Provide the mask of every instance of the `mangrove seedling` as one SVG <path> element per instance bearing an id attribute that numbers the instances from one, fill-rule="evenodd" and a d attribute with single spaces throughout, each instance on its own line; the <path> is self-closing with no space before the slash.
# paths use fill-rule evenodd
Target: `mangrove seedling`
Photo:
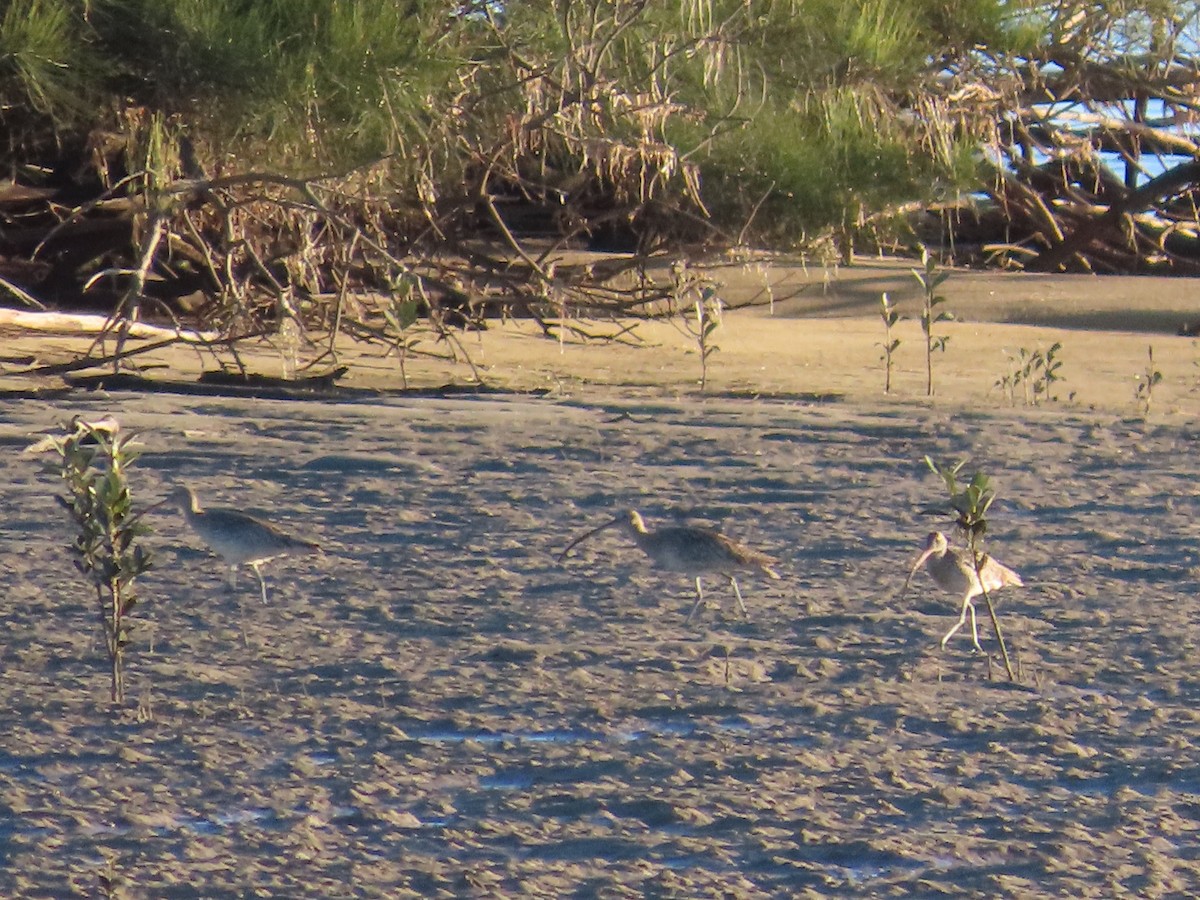
<path id="1" fill-rule="evenodd" d="M 1025 406 L 1039 405 L 1042 400 L 1057 401 L 1057 396 L 1052 393 L 1054 384 L 1064 379 L 1058 373 L 1062 365 L 1057 355 L 1062 346 L 1060 342 L 1056 342 L 1045 351 L 1021 348 L 1016 355 L 1008 354 L 1009 372 L 996 381 L 995 385 L 1005 392 L 1011 404 L 1015 405 L 1017 389 L 1021 387 Z"/>
<path id="2" fill-rule="evenodd" d="M 695 301 L 696 326 L 694 331 L 701 362 L 701 372 L 700 389 L 702 393 L 706 390 L 708 361 L 712 354 L 718 351 L 719 347 L 712 342 L 712 336 L 721 323 L 721 302 L 712 286 L 701 289 L 700 297 Z"/>
<path id="3" fill-rule="evenodd" d="M 1162 380 L 1162 373 L 1155 368 L 1152 344 L 1148 348 L 1148 363 L 1142 374 L 1137 376 L 1136 381 L 1135 400 L 1141 405 L 1143 417 L 1148 417 L 1150 413 L 1154 389 Z"/>
<path id="4" fill-rule="evenodd" d="M 885 341 L 875 344 L 883 349 L 881 359 L 885 364 L 885 395 L 890 393 L 893 357 L 900 344 L 900 338 L 893 338 L 892 329 L 900 318 L 898 310 L 890 302 L 887 292 L 881 292 L 881 316 L 885 330 Z"/>
<path id="5" fill-rule="evenodd" d="M 932 356 L 935 351 L 944 351 L 949 338 L 948 334 L 935 334 L 935 326 L 942 322 L 953 320 L 953 315 L 949 311 L 937 309 L 947 301 L 945 297 L 936 292 L 949 276 L 948 272 L 938 270 L 936 263 L 930 255 L 926 247 L 922 245 L 921 250 L 922 269 L 910 269 L 913 275 L 921 286 L 923 293 L 923 302 L 921 316 L 921 324 L 925 339 L 927 380 L 927 396 L 933 396 L 934 392 L 932 369 Z"/>
<path id="6" fill-rule="evenodd" d="M 684 330 L 691 336 L 699 351 L 701 367 L 700 391 L 706 391 L 708 366 L 711 356 L 719 350 L 712 340 L 714 334 L 721 323 L 722 303 L 711 280 L 701 275 L 694 274 L 685 261 L 678 261 L 672 265 L 671 273 L 672 281 L 671 291 L 672 309 L 678 313 Z"/>
<path id="7" fill-rule="evenodd" d="M 408 387 L 406 367 L 408 355 L 420 341 L 409 332 L 418 320 L 421 302 L 419 295 L 420 285 L 414 276 L 402 275 L 393 282 L 388 304 L 384 310 L 386 326 L 386 336 L 391 344 L 389 352 L 394 349 L 398 356 L 403 389 Z"/>
<path id="8" fill-rule="evenodd" d="M 1016 681 L 1016 675 L 1013 668 L 994 605 L 986 588 L 982 570 L 988 558 L 982 549 L 982 539 L 988 528 L 987 514 L 996 497 L 988 476 L 982 472 L 975 472 L 968 483 L 964 484 L 959 481 L 959 476 L 966 463 L 965 459 L 951 466 L 941 465 L 927 455 L 925 461 L 928 467 L 942 479 L 948 495 L 950 511 L 955 515 L 955 523 L 965 537 L 968 549 L 999 646 L 1009 680 Z"/>
<path id="9" fill-rule="evenodd" d="M 129 435 L 121 433 L 119 423 L 108 418 L 93 423 L 77 419 L 59 435 L 50 435 L 28 448 L 32 452 L 53 451 L 58 458 L 47 466 L 60 475 L 66 493 L 55 497 L 75 524 L 76 535 L 71 547 L 77 569 L 91 584 L 95 592 L 95 603 L 110 663 L 112 702 L 125 701 L 124 658 L 130 630 L 129 616 L 137 602 L 135 579 L 151 568 L 151 556 L 137 541 L 150 531 L 134 511 L 126 473 L 138 457 L 137 442 Z"/>

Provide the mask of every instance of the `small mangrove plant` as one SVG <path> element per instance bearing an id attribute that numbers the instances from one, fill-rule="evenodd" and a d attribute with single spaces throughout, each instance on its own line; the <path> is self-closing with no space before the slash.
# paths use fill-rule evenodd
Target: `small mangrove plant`
<path id="1" fill-rule="evenodd" d="M 1008 678 L 1013 682 L 1017 680 L 1000 624 L 982 572 L 988 558 L 982 548 L 982 540 L 988 528 L 987 514 L 996 497 L 989 476 L 977 470 L 966 484 L 960 482 L 959 477 L 966 464 L 966 459 L 952 465 L 942 465 L 926 454 L 925 461 L 929 469 L 941 478 L 947 492 L 950 511 L 955 515 L 955 523 L 964 536 L 975 571 L 1000 649 Z"/>
<path id="2" fill-rule="evenodd" d="M 921 286 L 923 293 L 921 324 L 925 340 L 925 350 L 927 381 L 927 396 L 933 397 L 934 387 L 932 364 L 933 353 L 937 351 L 944 352 L 949 339 L 948 335 L 936 333 L 935 328 L 939 323 L 953 320 L 953 313 L 938 308 L 946 303 L 946 298 L 938 293 L 938 289 L 950 275 L 947 271 L 939 271 L 936 261 L 929 255 L 927 247 L 921 245 L 921 269 L 911 269 L 912 274 Z"/>
<path id="3" fill-rule="evenodd" d="M 1154 389 L 1163 379 L 1162 373 L 1155 366 L 1152 345 L 1148 345 L 1148 362 L 1143 372 L 1136 377 L 1135 396 L 1135 401 L 1141 408 L 1143 417 L 1148 417 L 1150 413 L 1153 399 Z"/>
<path id="4" fill-rule="evenodd" d="M 126 473 L 139 456 L 136 439 L 120 430 L 119 423 L 109 417 L 92 423 L 77 418 L 59 434 L 47 436 L 29 448 L 31 452 L 55 454 L 46 467 L 60 476 L 66 495 L 55 495 L 75 527 L 75 537 L 70 546 L 77 569 L 91 585 L 110 665 L 112 702 L 121 704 L 125 697 L 124 659 L 130 635 L 129 617 L 137 602 L 135 580 L 151 568 L 151 557 L 138 540 L 150 531 L 135 512 Z"/>
<path id="5" fill-rule="evenodd" d="M 884 341 L 875 343 L 884 351 L 880 358 L 884 363 L 885 375 L 884 394 L 890 394 L 893 365 L 893 357 L 901 342 L 899 338 L 893 337 L 893 329 L 900 317 L 898 311 L 890 301 L 887 292 L 881 292 L 881 309 L 880 313 L 885 331 Z"/>
<path id="6" fill-rule="evenodd" d="M 710 357 L 720 349 L 713 341 L 713 335 L 721 325 L 722 303 L 713 284 L 707 278 L 693 273 L 685 262 L 681 261 L 672 266 L 672 306 L 679 314 L 685 330 L 696 344 L 701 366 L 700 389 L 702 393 L 706 390 Z"/>
<path id="7" fill-rule="evenodd" d="M 1006 353 L 1010 369 L 994 383 L 1008 398 L 1011 405 L 1015 405 L 1019 389 L 1025 406 L 1037 406 L 1043 401 L 1055 401 L 1059 398 L 1053 391 L 1056 383 L 1064 380 L 1059 371 L 1063 363 L 1057 356 L 1062 347 L 1061 342 L 1055 342 L 1047 350 L 1020 348 L 1016 354 Z"/>

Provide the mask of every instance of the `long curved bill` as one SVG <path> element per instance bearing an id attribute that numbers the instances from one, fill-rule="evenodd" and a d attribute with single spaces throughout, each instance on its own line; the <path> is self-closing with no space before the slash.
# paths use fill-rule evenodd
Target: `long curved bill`
<path id="1" fill-rule="evenodd" d="M 902 591 L 897 599 L 902 599 L 907 592 L 913 578 L 917 572 L 933 553 L 933 547 L 928 545 L 914 563 L 906 580 Z"/>
<path id="2" fill-rule="evenodd" d="M 619 516 L 585 533 L 572 541 L 559 555 L 556 559 L 560 562 L 565 559 L 571 550 L 576 546 L 594 535 L 623 521 L 624 516 Z"/>

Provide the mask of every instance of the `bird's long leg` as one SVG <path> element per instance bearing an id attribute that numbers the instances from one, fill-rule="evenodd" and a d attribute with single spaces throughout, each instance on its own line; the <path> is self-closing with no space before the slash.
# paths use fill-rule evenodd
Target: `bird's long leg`
<path id="1" fill-rule="evenodd" d="M 730 580 L 734 590 L 738 605 L 746 621 L 749 621 L 749 615 L 740 591 L 739 585 L 734 576 L 730 576 Z"/>
<path id="2" fill-rule="evenodd" d="M 231 568 L 230 588 L 234 593 L 238 608 L 242 643 L 244 647 L 249 648 L 248 638 L 245 627 L 246 615 L 245 604 L 243 596 L 235 591 L 233 587 L 235 579 L 236 565 Z"/>
<path id="3" fill-rule="evenodd" d="M 251 566 L 260 583 L 262 603 L 267 603 L 267 593 L 265 580 L 260 570 L 258 563 L 252 563 Z"/>
<path id="4" fill-rule="evenodd" d="M 973 632 L 973 637 L 975 649 L 979 652 L 983 654 L 983 649 L 979 643 L 976 616 L 976 610 L 973 602 L 969 599 L 966 604 L 969 606 L 971 623 Z"/>
<path id="5" fill-rule="evenodd" d="M 701 577 L 697 576 L 695 580 L 698 598 L 696 602 L 693 606 L 684 624 L 690 624 L 693 618 L 704 603 L 704 599 L 701 582 Z"/>
<path id="6" fill-rule="evenodd" d="M 952 636 L 965 624 L 969 608 L 973 611 L 969 596 L 964 598 L 960 618 L 956 624 L 946 633 L 941 642 L 941 648 L 945 649 L 947 643 Z"/>
<path id="7" fill-rule="evenodd" d="M 239 595 L 237 599 L 239 614 L 241 638 L 243 646 L 248 649 L 249 647 L 248 637 L 245 626 L 246 620 L 246 615 L 244 598 Z"/>
<path id="8" fill-rule="evenodd" d="M 236 590 L 237 576 L 237 565 L 235 564 L 229 567 L 228 583 L 228 587 L 231 592 Z"/>

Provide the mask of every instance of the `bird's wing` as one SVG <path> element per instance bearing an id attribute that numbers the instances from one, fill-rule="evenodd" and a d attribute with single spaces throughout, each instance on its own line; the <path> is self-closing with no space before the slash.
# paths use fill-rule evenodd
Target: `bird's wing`
<path id="1" fill-rule="evenodd" d="M 723 535 L 713 531 L 713 536 L 722 546 L 732 561 L 740 565 L 758 568 L 774 579 L 778 580 L 782 577 L 771 568 L 777 561 L 771 557 Z"/>

